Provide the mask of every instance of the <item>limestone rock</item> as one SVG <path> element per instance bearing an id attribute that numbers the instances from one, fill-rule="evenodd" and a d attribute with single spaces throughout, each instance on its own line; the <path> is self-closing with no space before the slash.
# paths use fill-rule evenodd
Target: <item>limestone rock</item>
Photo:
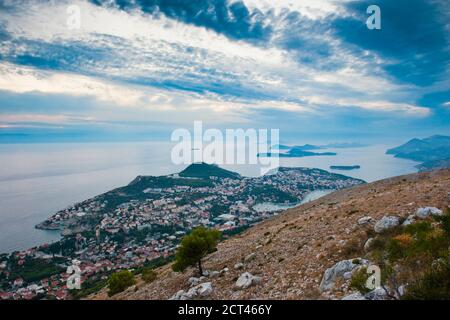
<path id="1" fill-rule="evenodd" d="M 194 277 L 190 277 L 188 280 L 188 282 L 191 287 L 194 286 L 198 285 L 200 281 L 199 278 Z"/>
<path id="2" fill-rule="evenodd" d="M 367 300 L 361 293 L 357 292 L 358 293 L 354 293 L 346 296 L 341 299 L 342 300 Z"/>
<path id="3" fill-rule="evenodd" d="M 343 260 L 337 263 L 332 267 L 327 269 L 324 274 L 320 285 L 320 289 L 322 292 L 330 290 L 334 287 L 335 282 L 337 278 L 341 277 L 348 272 L 352 271 L 359 266 L 368 264 L 368 261 L 363 259 L 358 258 L 356 259 Z"/>
<path id="4" fill-rule="evenodd" d="M 379 287 L 375 289 L 366 294 L 365 293 L 365 298 L 369 300 L 387 300 L 388 298 L 386 291 L 383 288 Z"/>
<path id="5" fill-rule="evenodd" d="M 439 209 L 434 207 L 426 207 L 422 208 L 418 208 L 416 212 L 416 217 L 420 219 L 425 219 L 431 216 L 440 216 L 443 214 L 442 210 Z"/>
<path id="6" fill-rule="evenodd" d="M 376 233 L 381 233 L 385 231 L 395 227 L 399 225 L 399 218 L 396 216 L 385 216 L 375 224 L 374 229 Z"/>
<path id="7" fill-rule="evenodd" d="M 248 272 L 246 272 L 242 274 L 241 275 L 236 282 L 235 286 L 239 289 L 245 289 L 255 284 L 257 284 L 261 282 L 261 278 L 257 276 L 255 276 Z"/>
<path id="8" fill-rule="evenodd" d="M 183 290 L 178 291 L 175 295 L 174 295 L 168 300 L 192 300 L 198 298 L 203 298 L 208 296 L 213 292 L 213 288 L 211 282 L 205 282 L 207 283 L 203 283 L 191 288 L 186 292 Z"/>

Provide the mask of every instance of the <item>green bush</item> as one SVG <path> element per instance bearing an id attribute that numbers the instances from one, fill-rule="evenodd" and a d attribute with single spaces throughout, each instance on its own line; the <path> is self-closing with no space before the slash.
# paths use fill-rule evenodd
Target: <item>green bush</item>
<path id="1" fill-rule="evenodd" d="M 406 295 L 402 297 L 402 299 L 409 300 L 450 300 L 450 263 L 448 262 L 442 265 L 432 268 L 427 272 L 418 280 L 408 286 Z"/>
<path id="2" fill-rule="evenodd" d="M 367 267 L 363 267 L 353 273 L 350 284 L 350 288 L 351 288 L 360 292 L 364 294 L 370 292 L 370 291 L 371 290 L 366 287 L 367 278 L 368 279 L 370 275 L 367 272 Z"/>
<path id="3" fill-rule="evenodd" d="M 146 268 L 148 269 L 144 269 L 144 271 L 142 273 L 142 278 L 146 283 L 150 283 L 154 281 L 157 277 L 157 273 L 152 269 L 150 268 Z"/>
<path id="4" fill-rule="evenodd" d="M 382 273 L 382 283 L 391 290 L 391 297 L 397 296 L 400 285 L 407 284 L 406 293 L 401 299 L 450 299 L 450 264 L 449 260 L 450 236 L 450 213 L 448 209 L 446 214 L 417 222 L 404 227 L 400 227 L 377 236 L 371 246 L 369 256 L 370 260 L 380 266 Z M 359 271 L 352 279 L 351 287 L 364 293 L 366 275 Z"/>
<path id="5" fill-rule="evenodd" d="M 123 270 L 113 274 L 110 278 L 108 282 L 108 289 L 109 287 L 108 296 L 112 296 L 120 292 L 122 292 L 129 287 L 135 284 L 135 280 L 134 276 L 130 271 L 126 270 Z"/>

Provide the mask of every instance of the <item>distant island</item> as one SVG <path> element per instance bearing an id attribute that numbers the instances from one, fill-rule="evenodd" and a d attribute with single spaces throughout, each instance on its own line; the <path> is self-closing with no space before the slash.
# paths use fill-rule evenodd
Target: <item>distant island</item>
<path id="1" fill-rule="evenodd" d="M 420 171 L 426 171 L 450 167 L 450 136 L 435 135 L 424 139 L 419 139 L 415 138 L 400 146 L 387 150 L 385 154 L 391 154 L 398 158 L 407 159 L 423 163 L 416 166 Z"/>
<path id="2" fill-rule="evenodd" d="M 260 153 L 259 152 L 258 157 L 276 157 L 291 158 L 295 158 L 313 156 L 335 156 L 338 154 L 334 152 L 316 152 L 308 151 L 306 150 L 311 150 L 307 148 L 312 148 L 315 146 L 304 145 L 306 146 L 303 146 L 293 147 L 286 152 L 284 153 L 275 153 L 271 152 L 267 153 Z"/>
<path id="3" fill-rule="evenodd" d="M 294 149 L 306 151 L 325 149 L 334 148 L 338 149 L 351 148 L 359 148 L 368 146 L 366 144 L 354 143 L 328 143 L 330 144 L 322 145 L 316 145 L 308 144 L 297 146 L 299 145 L 292 146 L 280 144 L 272 146 L 272 149 L 285 150 L 290 150 Z"/>
<path id="4" fill-rule="evenodd" d="M 361 167 L 360 165 L 344 166 L 338 166 L 334 165 L 336 166 L 330 166 L 330 169 L 333 170 L 351 170 L 360 169 Z"/>
<path id="5" fill-rule="evenodd" d="M 367 145 L 356 143 L 331 143 L 324 145 L 314 145 L 310 144 L 290 146 L 281 144 L 273 145 L 270 152 L 264 153 L 259 153 L 257 157 L 273 157 L 292 158 L 296 158 L 314 156 L 335 156 L 338 154 L 334 152 L 313 152 L 319 150 L 333 148 L 337 149 L 365 147 Z M 271 151 L 273 150 L 278 150 L 275 152 Z"/>

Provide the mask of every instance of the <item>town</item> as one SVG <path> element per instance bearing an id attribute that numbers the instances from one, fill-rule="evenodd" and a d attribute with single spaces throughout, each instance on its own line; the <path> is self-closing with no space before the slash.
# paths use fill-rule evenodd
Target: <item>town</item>
<path id="1" fill-rule="evenodd" d="M 336 190 L 361 184 L 365 181 L 317 169 L 297 168 L 279 168 L 275 173 L 253 178 L 244 177 L 213 165 L 193 164 L 178 174 L 160 177 L 139 176 L 127 186 L 116 189 L 61 210 L 42 223 L 37 228 L 61 231 L 62 239 L 54 243 L 46 244 L 24 251 L 0 255 L 0 299 L 70 299 L 79 298 L 106 284 L 109 274 L 121 269 L 138 270 L 144 267 L 160 265 L 169 262 L 184 235 L 197 226 L 219 229 L 225 237 L 235 234 L 263 220 L 280 213 L 283 209 L 297 205 L 311 192 L 317 190 Z M 65 271 L 76 260 L 81 270 L 82 289 L 78 291 L 67 288 L 67 280 L 70 275 Z"/>

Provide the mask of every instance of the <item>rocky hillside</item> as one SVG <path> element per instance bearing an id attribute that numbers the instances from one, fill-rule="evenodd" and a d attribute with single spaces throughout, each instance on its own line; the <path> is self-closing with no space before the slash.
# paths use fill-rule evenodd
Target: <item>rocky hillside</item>
<path id="1" fill-rule="evenodd" d="M 412 218 L 419 208 L 435 207 L 444 211 L 450 204 L 450 169 L 392 178 L 335 192 L 317 200 L 290 210 L 270 220 L 265 221 L 241 234 L 219 244 L 217 251 L 204 259 L 204 268 L 210 271 L 208 277 L 196 278 L 195 269 L 189 269 L 183 273 L 174 273 L 169 265 L 156 269 L 157 279 L 148 285 L 138 280 L 138 284 L 111 298 L 113 299 L 183 299 L 204 296 L 210 299 L 338 299 L 352 293 L 344 281 L 336 278 L 344 276 L 345 271 L 352 270 L 352 261 L 364 254 L 364 246 L 375 226 L 380 229 L 401 223 L 408 217 Z M 95 299 L 109 299 L 105 290 L 90 298 Z M 332 269 L 339 262 L 342 270 Z M 392 219 L 386 216 L 398 217 Z"/>

